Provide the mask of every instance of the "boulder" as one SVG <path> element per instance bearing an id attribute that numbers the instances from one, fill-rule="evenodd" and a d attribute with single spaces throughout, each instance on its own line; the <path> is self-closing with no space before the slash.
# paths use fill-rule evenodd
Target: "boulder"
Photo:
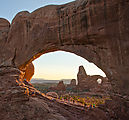
<path id="1" fill-rule="evenodd" d="M 58 98 L 59 97 L 57 93 L 55 92 L 50 92 L 46 93 L 46 95 L 54 98 Z"/>

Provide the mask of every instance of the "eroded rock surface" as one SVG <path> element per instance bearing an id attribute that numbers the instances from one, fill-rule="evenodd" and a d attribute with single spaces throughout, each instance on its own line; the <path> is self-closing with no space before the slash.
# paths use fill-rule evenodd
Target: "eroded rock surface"
<path id="1" fill-rule="evenodd" d="M 112 91 L 112 87 L 110 82 L 109 82 L 108 78 L 100 76 L 101 75 L 93 75 L 91 76 L 86 74 L 86 72 L 83 66 L 79 66 L 78 74 L 77 75 L 77 79 L 78 83 L 77 88 L 80 90 L 87 90 L 91 92 L 97 92 L 104 93 L 108 93 Z M 103 80 L 102 81 L 100 84 L 96 81 L 99 79 Z"/>
<path id="2" fill-rule="evenodd" d="M 0 39 L 1 37 L 3 42 L 2 41 L 0 52 L 0 66 L 9 66 L 24 67 L 30 62 L 41 55 L 50 52 L 58 50 L 62 50 L 74 53 L 94 63 L 104 71 L 111 82 L 113 87 L 113 91 L 118 93 L 125 94 L 129 94 L 129 79 L 128 81 L 129 75 L 129 63 L 125 61 L 127 61 L 129 57 L 129 53 L 128 51 L 129 45 L 128 41 L 129 35 L 129 23 L 128 25 L 129 17 L 128 13 L 129 9 L 129 0 L 101 0 L 97 1 L 87 0 L 77 0 L 65 5 L 55 6 L 57 5 L 52 5 L 41 8 L 31 13 L 24 11 L 17 14 L 13 20 L 11 25 L 9 25 L 9 21 L 1 19 L 1 24 L 7 26 L 5 27 L 1 26 L 2 31 L 6 31 L 7 30 L 6 34 L 0 35 Z M 5 41 L 7 41 L 5 45 Z"/>
<path id="3" fill-rule="evenodd" d="M 1 114 L 0 119 L 6 120 L 6 119 L 10 120 L 15 119 L 19 120 L 32 119 L 48 119 L 47 116 L 51 119 L 57 116 L 60 116 L 54 119 L 62 119 L 64 118 L 72 120 L 86 119 L 90 120 L 98 119 L 102 120 L 111 119 L 117 119 L 126 120 L 129 113 L 124 111 L 129 111 L 128 107 L 129 83 L 129 61 L 128 63 L 129 55 L 129 41 L 128 43 L 129 35 L 129 0 L 77 0 L 68 4 L 56 6 L 56 5 L 47 6 L 39 9 L 31 13 L 24 11 L 17 14 L 10 25 L 8 21 L 4 19 L 0 19 L 0 86 L 1 93 L 0 100 L 0 112 Z M 46 100 L 44 102 L 54 107 L 50 107 L 54 112 L 49 114 L 48 109 L 43 107 L 38 101 L 41 99 L 31 99 L 28 95 L 24 94 L 25 90 L 19 90 L 19 83 L 23 86 L 26 87 L 23 83 L 23 77 L 21 72 L 24 71 L 19 71 L 18 68 L 24 69 L 28 63 L 30 63 L 35 59 L 41 55 L 50 52 L 60 50 L 71 52 L 76 54 L 94 63 L 105 72 L 112 85 L 114 94 L 115 93 L 121 94 L 122 98 L 120 101 L 122 101 L 120 105 L 119 104 L 118 99 L 114 100 L 117 107 L 106 109 L 98 109 L 98 114 L 94 111 L 86 113 L 79 110 L 61 105 L 56 104 L 52 104 Z M 118 110 L 121 114 L 116 114 Z M 17 85 L 16 80 L 20 81 Z M 107 111 L 111 114 L 106 115 Z M 59 113 L 59 115 L 55 113 Z"/>
<path id="4" fill-rule="evenodd" d="M 87 82 L 89 81 L 86 81 L 86 79 L 88 76 L 86 73 L 86 72 L 83 66 L 79 66 L 79 68 L 77 76 L 78 86 L 80 86 L 81 89 L 81 87 L 87 88 L 85 86 L 89 85 L 88 84 Z M 83 89 L 84 88 L 82 88 L 82 89 Z"/>
<path id="5" fill-rule="evenodd" d="M 29 63 L 29 64 L 26 68 L 25 72 L 24 79 L 27 79 L 25 80 L 29 82 L 34 74 L 34 67 L 33 63 Z"/>
<path id="6" fill-rule="evenodd" d="M 66 89 L 66 88 L 63 81 L 60 81 L 57 85 L 56 90 L 61 91 L 65 91 Z"/>

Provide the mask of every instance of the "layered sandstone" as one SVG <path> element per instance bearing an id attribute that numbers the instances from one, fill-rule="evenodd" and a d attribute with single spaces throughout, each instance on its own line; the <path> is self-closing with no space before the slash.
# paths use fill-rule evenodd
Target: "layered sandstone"
<path id="1" fill-rule="evenodd" d="M 25 80 L 29 82 L 34 74 L 34 67 L 33 63 L 29 63 L 26 68 L 25 72 L 24 79 L 27 79 Z"/>
<path id="2" fill-rule="evenodd" d="M 58 50 L 62 50 L 74 53 L 94 63 L 104 71 L 111 82 L 114 92 L 128 94 L 129 82 L 128 80 L 129 74 L 128 72 L 129 66 L 127 61 L 129 56 L 128 49 L 129 26 L 128 22 L 129 18 L 128 11 L 129 11 L 128 4 L 129 4 L 128 0 L 110 0 L 106 1 L 102 0 L 96 1 L 88 0 L 75 0 L 77 1 L 68 4 L 59 6 L 53 5 L 40 8 L 35 11 L 31 13 L 24 11 L 17 14 L 13 20 L 11 26 L 7 20 L 3 19 L 0 20 L 1 25 L 0 30 L 5 31 L 0 34 L 1 41 L 0 58 L 0 66 L 14 66 L 18 68 L 20 67 L 24 68 L 27 64 L 41 55 L 50 52 Z"/>
<path id="3" fill-rule="evenodd" d="M 1 114 L 0 119 L 12 119 L 22 120 L 25 119 L 53 119 L 51 118 L 60 119 L 64 119 L 64 117 L 70 119 L 78 120 L 79 119 L 104 119 L 102 120 L 111 119 L 128 119 L 128 109 L 129 81 L 129 61 L 128 63 L 129 55 L 129 44 L 128 40 L 129 36 L 129 6 L 129 0 L 77 0 L 68 4 L 56 6 L 56 5 L 47 6 L 36 10 L 34 12 L 30 13 L 26 11 L 21 12 L 16 15 L 11 24 L 6 20 L 1 18 L 0 21 L 0 88 L 1 91 L 0 96 L 0 112 Z M 43 102 L 37 102 L 41 99 L 31 99 L 28 95 L 24 95 L 24 90 L 17 90 L 17 84 L 16 80 L 20 80 L 20 84 L 24 86 L 22 73 L 25 69 L 28 64 L 41 55 L 50 52 L 60 50 L 71 52 L 76 54 L 96 64 L 100 68 L 104 71 L 111 83 L 113 88 L 112 92 L 114 92 L 120 100 L 114 98 L 112 108 L 108 107 L 106 110 L 102 108 L 97 111 L 92 110 L 92 112 L 81 115 L 80 111 L 76 112 L 77 111 L 73 107 L 68 109 L 66 106 L 58 107 L 60 106 L 54 104 L 52 110 L 59 114 L 55 114 L 48 111 L 47 107 L 44 108 Z M 37 110 L 43 111 L 40 114 Z M 59 118 L 55 118 L 56 115 Z M 51 102 L 49 105 L 52 106 Z M 49 101 L 44 101 L 47 103 Z M 73 109 L 75 110 L 73 114 Z"/>
<path id="4" fill-rule="evenodd" d="M 111 88 L 111 84 L 108 79 L 108 78 L 100 76 L 101 75 L 93 75 L 91 76 L 86 74 L 86 72 L 83 66 L 79 66 L 78 74 L 77 75 L 77 79 L 78 83 L 77 88 L 80 90 L 87 90 L 91 92 L 96 92 L 107 93 L 111 92 L 112 86 Z M 100 83 L 98 83 L 97 80 L 100 79 L 103 81 Z"/>
<path id="5" fill-rule="evenodd" d="M 88 84 L 86 80 L 86 79 L 88 76 L 86 73 L 86 72 L 83 66 L 79 66 L 79 68 L 77 76 L 78 86 L 86 88 L 87 84 Z"/>

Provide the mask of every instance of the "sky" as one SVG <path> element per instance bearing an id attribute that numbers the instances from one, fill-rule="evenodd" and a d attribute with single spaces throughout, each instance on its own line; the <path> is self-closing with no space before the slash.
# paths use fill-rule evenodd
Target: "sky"
<path id="1" fill-rule="evenodd" d="M 50 80 L 70 79 L 76 78 L 79 66 L 82 65 L 85 67 L 87 74 L 91 75 L 98 74 L 104 76 L 106 75 L 92 63 L 90 63 L 84 59 L 72 53 L 71 53 L 60 51 L 57 52 L 55 52 L 42 55 L 41 57 L 37 59 L 33 62 L 35 67 L 35 76 L 34 74 L 33 78 L 42 78 Z M 0 17 L 3 18 L 4 18 L 11 22 L 17 13 L 21 11 L 27 11 L 31 12 L 34 11 L 34 10 L 44 6 L 53 4 L 57 5 L 64 4 L 75 0 L 1 0 L 0 3 Z"/>
<path id="2" fill-rule="evenodd" d="M 30 12 L 34 11 L 34 10 L 44 6 L 53 4 L 57 5 L 64 4 L 75 0 L 0 0 L 0 16 L 1 18 L 5 18 L 9 20 L 11 22 L 14 17 L 18 12 L 22 11 L 26 11 L 26 10 Z"/>
<path id="3" fill-rule="evenodd" d="M 53 80 L 68 79 L 76 79 L 77 77 L 78 70 L 80 65 L 83 65 L 85 69 L 87 74 L 90 75 L 101 75 L 105 77 L 105 73 L 94 64 L 89 62 L 83 58 L 72 53 L 61 51 L 56 51 L 58 52 L 53 52 L 45 54 L 44 54 L 34 61 L 33 61 L 35 68 L 35 76 L 34 74 L 33 78 L 44 78 L 49 80 Z"/>

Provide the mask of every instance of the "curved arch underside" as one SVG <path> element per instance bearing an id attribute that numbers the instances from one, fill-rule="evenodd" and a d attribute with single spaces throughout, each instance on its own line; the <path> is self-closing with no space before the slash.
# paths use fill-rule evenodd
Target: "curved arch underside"
<path id="1" fill-rule="evenodd" d="M 111 82 L 113 86 L 115 92 L 120 92 L 123 94 L 129 94 L 129 64 L 128 60 L 129 56 L 129 41 L 128 43 L 129 35 L 129 13 L 129 0 L 96 0 L 98 1 L 90 0 L 78 0 L 67 4 L 58 6 L 54 5 L 48 6 L 38 9 L 31 13 L 24 11 L 17 14 L 10 25 L 8 21 L 4 19 L 0 19 L 0 67 L 8 66 L 20 68 L 24 68 L 28 64 L 41 55 L 53 51 L 61 50 L 74 53 L 94 63 L 104 71 Z"/>

